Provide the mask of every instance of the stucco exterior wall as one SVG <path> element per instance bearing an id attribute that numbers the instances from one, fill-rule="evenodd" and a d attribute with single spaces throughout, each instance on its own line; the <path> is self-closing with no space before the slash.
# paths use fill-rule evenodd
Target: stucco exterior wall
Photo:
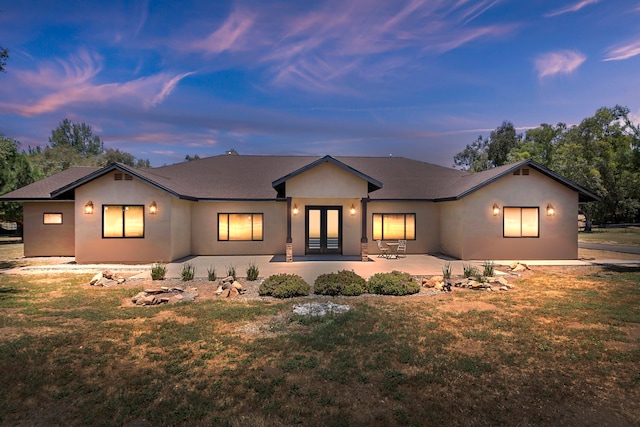
<path id="1" fill-rule="evenodd" d="M 23 235 L 24 243 L 24 257 L 49 256 L 75 256 L 75 242 L 74 235 L 75 231 L 74 202 L 26 202 L 24 205 L 24 231 Z M 44 213 L 62 213 L 62 224 L 43 224 L 43 218 Z"/>
<path id="2" fill-rule="evenodd" d="M 286 197 L 314 198 L 362 198 L 367 197 L 368 191 L 368 183 L 363 179 L 346 170 L 331 163 L 324 163 L 318 165 L 311 169 L 286 181 Z"/>
<path id="3" fill-rule="evenodd" d="M 172 245 L 180 246 L 183 244 L 172 240 L 172 206 L 174 197 L 165 192 L 135 178 L 131 181 L 115 181 L 113 172 L 75 189 L 75 200 L 76 231 L 75 238 L 76 260 L 79 263 L 111 262 L 136 263 L 142 262 L 171 261 L 174 253 Z M 144 205 L 144 238 L 102 238 L 102 209 L 103 205 Z M 84 204 L 90 200 L 94 203 L 94 213 L 90 215 L 84 214 Z M 159 208 L 156 215 L 149 214 L 149 206 L 154 200 Z M 182 237 L 189 240 L 189 235 Z"/>
<path id="4" fill-rule="evenodd" d="M 247 202 L 239 201 L 209 202 L 201 201 L 191 205 L 191 221 L 192 225 L 191 242 L 192 255 L 249 255 L 272 254 L 285 254 L 286 231 L 286 212 L 287 206 L 286 202 L 265 201 Z M 263 213 L 263 241 L 218 241 L 218 213 Z"/>
<path id="5" fill-rule="evenodd" d="M 577 259 L 578 253 L 576 216 L 578 209 L 578 194 L 537 171 L 530 169 L 530 175 L 506 176 L 461 200 L 463 208 L 462 231 L 463 250 L 460 259 Z M 504 206 L 513 207 L 539 207 L 539 238 L 503 238 Z M 555 215 L 547 217 L 546 208 L 549 203 L 555 208 Z M 492 216 L 492 207 L 495 202 L 500 208 L 500 215 Z"/>
<path id="6" fill-rule="evenodd" d="M 191 255 L 192 228 L 191 225 L 191 208 L 194 202 L 182 200 L 175 198 L 171 198 L 171 248 L 171 259 L 173 260 L 185 257 Z"/>
<path id="7" fill-rule="evenodd" d="M 379 253 L 377 243 L 373 238 L 373 214 L 408 213 L 416 213 L 416 240 L 407 240 L 407 254 L 414 254 L 437 253 L 439 248 L 439 232 L 440 224 L 439 211 L 437 205 L 431 202 L 382 202 L 370 201 L 367 207 L 367 233 L 369 254 L 375 255 Z"/>
<path id="8" fill-rule="evenodd" d="M 462 259 L 463 255 L 463 238 L 465 225 L 463 218 L 464 206 L 462 201 L 451 201 L 438 203 L 440 219 L 440 244 L 438 252 L 457 258 Z"/>

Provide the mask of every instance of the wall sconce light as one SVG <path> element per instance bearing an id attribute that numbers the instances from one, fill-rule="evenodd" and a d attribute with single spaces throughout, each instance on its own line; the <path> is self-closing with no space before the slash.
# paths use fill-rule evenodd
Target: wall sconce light
<path id="1" fill-rule="evenodd" d="M 84 213 L 87 214 L 93 214 L 94 210 L 94 206 L 92 202 L 93 201 L 89 201 L 85 204 L 84 209 Z"/>
<path id="2" fill-rule="evenodd" d="M 297 205 L 298 204 L 294 204 L 293 210 L 293 214 L 296 215 L 298 215 L 299 211 Z"/>
<path id="3" fill-rule="evenodd" d="M 352 204 L 350 210 L 350 215 L 353 216 L 356 214 L 356 209 L 354 205 L 355 204 Z"/>
<path id="4" fill-rule="evenodd" d="M 157 214 L 158 207 L 155 201 L 154 201 L 150 204 L 149 209 L 149 213 L 153 215 Z"/>
<path id="5" fill-rule="evenodd" d="M 492 212 L 493 216 L 498 216 L 500 214 L 500 210 L 499 206 L 495 203 L 494 203 L 492 208 Z"/>
<path id="6" fill-rule="evenodd" d="M 548 204 L 546 210 L 547 216 L 551 216 L 555 215 L 555 211 L 554 207 L 550 204 Z"/>

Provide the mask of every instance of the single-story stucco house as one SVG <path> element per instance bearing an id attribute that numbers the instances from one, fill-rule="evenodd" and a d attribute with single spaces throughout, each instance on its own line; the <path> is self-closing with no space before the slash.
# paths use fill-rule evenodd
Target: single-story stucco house
<path id="1" fill-rule="evenodd" d="M 152 169 L 137 169 L 120 164 L 112 164 L 102 168 L 74 167 L 4 195 L 0 200 L 24 202 L 24 256 L 75 256 L 77 263 L 127 263 L 171 261 L 188 256 L 282 254 L 288 262 L 298 255 L 327 254 L 366 257 L 378 253 L 377 240 L 388 241 L 407 240 L 407 254 L 444 254 L 461 259 L 576 259 L 578 254 L 576 217 L 579 203 L 599 200 L 597 195 L 529 159 L 478 173 L 470 173 L 406 158 L 392 157 L 338 157 L 221 155 Z"/>

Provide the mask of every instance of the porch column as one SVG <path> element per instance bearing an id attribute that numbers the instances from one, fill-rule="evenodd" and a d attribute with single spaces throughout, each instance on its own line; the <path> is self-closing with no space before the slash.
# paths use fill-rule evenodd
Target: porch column
<path id="1" fill-rule="evenodd" d="M 293 255 L 292 234 L 291 214 L 292 208 L 292 198 L 287 196 L 287 231 L 285 255 L 286 262 L 293 262 Z"/>
<path id="2" fill-rule="evenodd" d="M 367 206 L 368 198 L 363 198 L 361 201 L 362 229 L 361 227 L 361 262 L 369 262 L 368 255 L 368 250 L 367 227 Z"/>

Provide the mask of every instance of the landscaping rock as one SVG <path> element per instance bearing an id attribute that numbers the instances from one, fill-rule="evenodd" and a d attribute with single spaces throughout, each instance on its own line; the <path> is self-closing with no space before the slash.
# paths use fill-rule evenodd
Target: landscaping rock
<path id="1" fill-rule="evenodd" d="M 94 275 L 92 279 L 90 280 L 89 284 L 92 285 L 96 285 L 103 277 L 102 273 L 97 273 L 99 274 Z"/>
<path id="2" fill-rule="evenodd" d="M 295 314 L 302 315 L 319 316 L 323 316 L 329 313 L 336 314 L 340 314 L 350 310 L 350 306 L 337 304 L 330 302 L 325 303 L 310 303 L 299 305 L 294 306 L 293 311 Z"/>

